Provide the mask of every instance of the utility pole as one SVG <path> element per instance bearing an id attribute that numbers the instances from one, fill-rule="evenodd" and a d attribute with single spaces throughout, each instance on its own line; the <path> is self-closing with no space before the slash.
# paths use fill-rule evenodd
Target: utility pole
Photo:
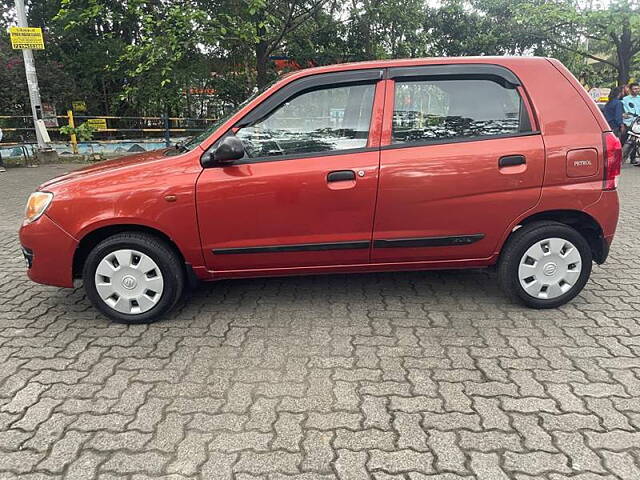
<path id="1" fill-rule="evenodd" d="M 52 149 L 44 135 L 48 136 L 42 120 L 42 109 L 36 70 L 32 49 L 22 49 L 24 61 L 27 84 L 30 100 L 34 124 L 39 151 L 51 151 Z M 19 27 L 28 27 L 27 18 L 25 9 L 24 0 L 16 0 L 17 20 Z"/>

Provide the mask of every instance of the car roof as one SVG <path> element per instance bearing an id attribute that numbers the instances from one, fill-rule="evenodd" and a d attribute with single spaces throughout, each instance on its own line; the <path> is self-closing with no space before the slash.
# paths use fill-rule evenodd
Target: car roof
<path id="1" fill-rule="evenodd" d="M 475 63 L 491 64 L 509 66 L 515 66 L 519 64 L 528 64 L 548 61 L 545 57 L 523 56 L 468 56 L 466 57 L 432 57 L 405 59 L 379 60 L 334 64 L 325 66 L 315 67 L 300 70 L 286 74 L 283 78 L 296 78 L 304 76 L 325 73 L 351 70 L 381 68 L 401 67 L 431 65 Z"/>

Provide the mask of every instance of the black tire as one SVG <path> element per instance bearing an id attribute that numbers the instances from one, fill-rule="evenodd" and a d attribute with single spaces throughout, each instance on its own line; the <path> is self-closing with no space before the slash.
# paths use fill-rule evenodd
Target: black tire
<path id="1" fill-rule="evenodd" d="M 623 149 L 622 153 L 623 157 L 622 163 L 624 164 L 628 160 L 630 164 L 634 165 L 638 162 L 637 155 L 638 146 L 636 140 L 629 140 L 623 144 Z"/>
<path id="2" fill-rule="evenodd" d="M 592 268 L 592 251 L 586 239 L 575 229 L 565 224 L 549 221 L 540 221 L 522 227 L 513 234 L 503 248 L 498 267 L 498 277 L 501 288 L 510 298 L 532 308 L 539 309 L 555 308 L 567 303 L 580 293 L 589 279 Z M 550 299 L 542 299 L 529 295 L 521 285 L 518 275 L 520 261 L 531 246 L 547 238 L 559 238 L 570 241 L 576 248 L 581 255 L 581 271 L 577 281 L 568 291 L 557 297 Z"/>
<path id="3" fill-rule="evenodd" d="M 112 320 L 118 323 L 133 324 L 151 323 L 159 320 L 173 308 L 181 297 L 185 283 L 185 275 L 183 265 L 179 257 L 167 243 L 158 237 L 143 232 L 124 232 L 109 237 L 98 244 L 91 250 L 84 264 L 83 273 L 84 286 L 87 296 L 96 309 Z M 135 314 L 128 314 L 117 311 L 105 303 L 98 293 L 95 283 L 95 274 L 99 264 L 108 254 L 121 249 L 134 249 L 149 256 L 158 266 L 162 274 L 164 284 L 162 294 L 156 305 L 146 312 Z"/>

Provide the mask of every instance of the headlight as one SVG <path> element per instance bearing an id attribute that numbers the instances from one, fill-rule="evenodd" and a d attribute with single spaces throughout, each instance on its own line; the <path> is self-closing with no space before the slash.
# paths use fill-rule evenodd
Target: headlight
<path id="1" fill-rule="evenodd" d="M 25 215 L 27 223 L 34 222 L 42 216 L 50 204 L 54 196 L 51 192 L 34 192 L 29 197 L 26 208 Z"/>

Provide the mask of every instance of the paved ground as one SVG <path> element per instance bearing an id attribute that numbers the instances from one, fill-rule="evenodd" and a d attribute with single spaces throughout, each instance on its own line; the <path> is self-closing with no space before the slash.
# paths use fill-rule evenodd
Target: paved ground
<path id="1" fill-rule="evenodd" d="M 640 169 L 624 169 L 621 187 L 623 210 L 619 233 L 608 265 L 596 268 L 586 291 L 568 307 L 540 313 L 509 304 L 497 289 L 494 276 L 486 272 L 410 273 L 231 281 L 203 286 L 172 318 L 150 326 L 129 327 L 111 324 L 92 310 L 81 289 L 65 290 L 31 284 L 26 278 L 16 235 L 27 193 L 40 182 L 70 167 L 12 169 L 0 179 L 0 478 L 154 478 L 385 479 L 579 480 L 640 479 L 640 214 Z"/>

